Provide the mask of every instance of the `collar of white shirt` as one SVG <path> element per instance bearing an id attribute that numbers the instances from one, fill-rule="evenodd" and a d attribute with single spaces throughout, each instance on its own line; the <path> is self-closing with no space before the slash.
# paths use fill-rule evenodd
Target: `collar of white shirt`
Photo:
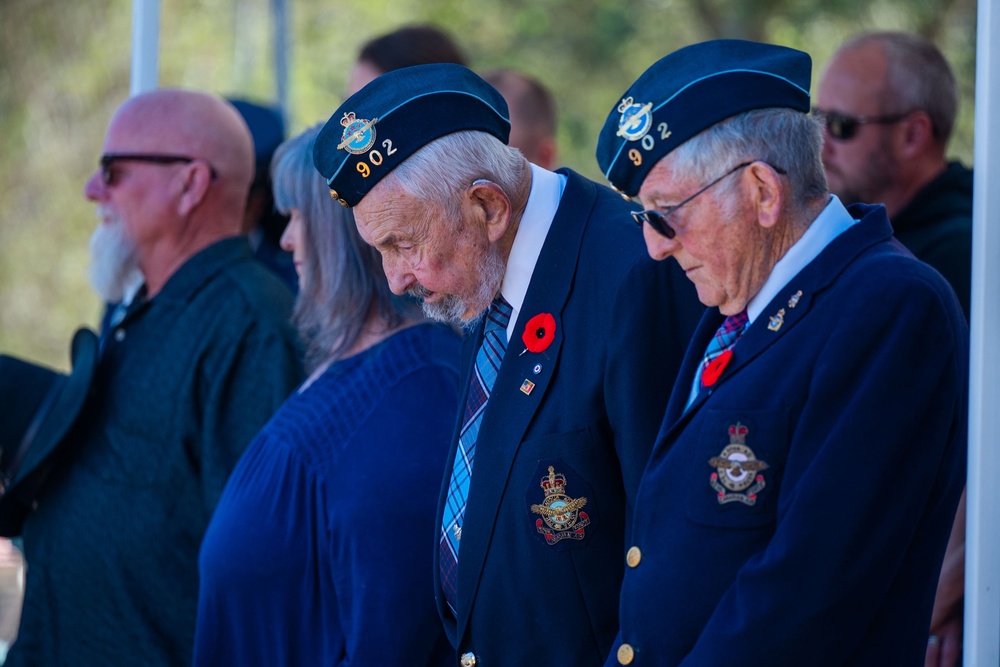
<path id="1" fill-rule="evenodd" d="M 763 310 L 784 287 L 804 268 L 811 262 L 837 237 L 859 221 L 852 218 L 837 196 L 832 194 L 828 203 L 802 236 L 775 265 L 760 291 L 748 303 L 747 312 L 750 323 L 754 322 Z"/>
<path id="2" fill-rule="evenodd" d="M 531 164 L 532 183 L 527 203 L 516 233 L 506 265 L 506 269 L 501 286 L 501 294 L 513 308 L 507 330 L 508 341 L 512 339 L 520 310 L 522 306 L 541 250 L 559 205 L 568 177 Z"/>

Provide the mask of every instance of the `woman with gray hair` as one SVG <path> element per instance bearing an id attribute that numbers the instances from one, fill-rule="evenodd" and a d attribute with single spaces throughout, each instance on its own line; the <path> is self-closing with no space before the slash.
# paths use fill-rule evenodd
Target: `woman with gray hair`
<path id="1" fill-rule="evenodd" d="M 279 146 L 272 163 L 276 206 L 292 216 L 281 243 L 293 256 L 301 284 L 294 319 L 304 339 L 309 378 L 268 423 L 242 457 L 228 483 L 203 541 L 200 558 L 201 583 L 194 660 L 195 665 L 451 664 L 451 652 L 435 610 L 432 572 L 436 505 L 458 401 L 459 338 L 448 326 L 425 322 L 410 301 L 390 293 L 378 253 L 359 238 L 351 213 L 335 204 L 311 160 L 319 125 Z"/>

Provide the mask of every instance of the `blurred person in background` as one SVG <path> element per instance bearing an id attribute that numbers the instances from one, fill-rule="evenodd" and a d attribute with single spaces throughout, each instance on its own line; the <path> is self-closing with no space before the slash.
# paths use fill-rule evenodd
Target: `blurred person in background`
<path id="1" fill-rule="evenodd" d="M 459 46 L 446 31 L 431 25 L 409 25 L 371 39 L 362 46 L 355 63 L 349 74 L 347 96 L 353 95 L 375 78 L 385 73 L 406 67 L 435 63 L 451 63 L 467 65 L 467 59 Z"/>
<path id="2" fill-rule="evenodd" d="M 389 291 L 378 253 L 360 239 L 351 212 L 336 204 L 311 160 L 319 125 L 284 143 L 275 153 L 273 173 L 278 208 L 292 217 L 281 242 L 294 257 L 301 284 L 294 317 L 307 347 L 308 380 L 273 417 L 237 465 L 206 534 L 200 557 L 201 583 L 195 665 L 451 665 L 451 651 L 435 611 L 432 570 L 437 496 L 457 407 L 460 339 L 445 325 L 426 322 L 413 302 Z"/>
<path id="3" fill-rule="evenodd" d="M 558 150 L 556 136 L 557 113 L 555 103 L 550 91 L 534 78 L 512 69 L 498 69 L 485 72 L 482 77 L 501 93 L 507 103 L 510 115 L 511 127 L 509 145 L 520 150 L 528 161 L 549 170 L 557 168 Z"/>
<path id="4" fill-rule="evenodd" d="M 269 170 L 272 157 L 277 147 L 285 138 L 285 122 L 281 110 L 273 106 L 256 103 L 241 99 L 229 99 L 247 124 L 253 140 L 256 167 L 246 206 L 244 231 L 247 235 L 256 258 L 281 278 L 294 294 L 297 290 L 297 277 L 290 253 L 280 248 L 280 240 L 289 218 L 275 209 Z"/>
<path id="5" fill-rule="evenodd" d="M 971 282 L 972 206 L 973 172 L 957 161 L 947 161 L 946 152 L 957 114 L 958 96 L 955 77 L 945 57 L 933 43 L 917 35 L 900 32 L 863 33 L 842 45 L 831 58 L 819 81 L 815 112 L 825 125 L 823 163 L 831 191 L 847 203 L 884 203 L 896 238 L 918 257 L 938 270 L 953 287 L 968 319 Z"/>
<path id="6" fill-rule="evenodd" d="M 221 97 L 193 90 L 161 89 L 131 97 L 118 108 L 108 128 L 98 169 L 85 185 L 84 195 L 97 205 L 100 241 L 90 278 L 105 301 L 121 301 L 123 284 L 137 269 L 144 279 L 133 300 L 103 336 L 93 387 L 81 416 L 65 439 L 33 510 L 24 521 L 23 544 L 28 565 L 24 606 L 17 640 L 9 653 L 7 665 L 172 665 L 189 663 L 193 646 L 198 582 L 198 546 L 229 474 L 250 440 L 303 378 L 298 341 L 290 320 L 293 299 L 287 288 L 252 257 L 243 229 L 244 211 L 254 168 L 252 138 L 240 114 Z"/>
<path id="7" fill-rule="evenodd" d="M 255 169 L 245 208 L 243 233 L 247 235 L 254 257 L 276 274 L 294 294 L 297 289 L 297 279 L 290 254 L 280 248 L 280 238 L 288 218 L 275 211 L 269 173 L 270 161 L 274 151 L 284 138 L 285 127 L 283 117 L 277 109 L 237 99 L 228 100 L 241 115 L 250 130 L 254 147 Z M 96 275 L 97 280 L 104 284 L 109 296 L 118 299 L 107 303 L 99 330 L 104 336 L 124 315 L 145 280 L 133 256 L 123 256 L 126 262 L 117 266 L 120 276 Z M 118 253 L 122 250 L 107 230 L 100 226 L 91 239 L 91 255 L 95 257 Z M 101 260 L 91 263 L 91 272 L 101 272 L 116 264 Z"/>

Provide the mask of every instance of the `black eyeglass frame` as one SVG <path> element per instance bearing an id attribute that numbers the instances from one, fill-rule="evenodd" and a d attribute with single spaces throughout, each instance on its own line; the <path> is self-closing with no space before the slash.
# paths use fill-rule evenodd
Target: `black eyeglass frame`
<path id="1" fill-rule="evenodd" d="M 641 229 L 644 223 L 648 223 L 656 232 L 668 239 L 673 239 L 677 233 L 670 225 L 668 221 L 669 216 L 726 178 L 739 170 L 749 166 L 761 160 L 751 160 L 739 164 L 706 185 L 690 196 L 673 206 L 668 207 L 662 211 L 651 209 L 631 212 L 632 218 Z M 763 162 L 782 175 L 788 173 L 783 169 L 769 163 Z"/>
<path id="2" fill-rule="evenodd" d="M 811 113 L 822 122 L 827 134 L 832 138 L 838 141 L 849 141 L 855 136 L 860 126 L 867 124 L 893 124 L 901 121 L 914 112 L 910 111 L 894 114 L 870 116 L 856 116 L 836 111 L 821 109 L 813 106 Z"/>
<path id="3" fill-rule="evenodd" d="M 113 186 L 113 175 L 112 168 L 115 162 L 122 161 L 133 161 L 163 165 L 182 163 L 190 163 L 201 160 L 209 166 L 212 180 L 217 179 L 218 175 L 213 166 L 206 160 L 183 155 L 163 154 L 131 153 L 107 153 L 100 156 L 99 161 L 102 179 L 105 186 Z"/>

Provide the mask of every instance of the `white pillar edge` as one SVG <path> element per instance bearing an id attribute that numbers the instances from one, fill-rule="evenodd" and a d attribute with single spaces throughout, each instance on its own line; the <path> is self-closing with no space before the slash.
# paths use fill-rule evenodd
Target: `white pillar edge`
<path id="1" fill-rule="evenodd" d="M 1000 663 L 1000 485 L 997 473 L 1000 467 L 1000 346 L 995 334 L 1000 330 L 1000 121 L 1000 13 L 991 0 L 980 0 L 978 5 L 975 104 L 973 235 L 971 318 L 969 437 L 964 645 L 964 664 L 968 667 L 997 667 Z"/>

